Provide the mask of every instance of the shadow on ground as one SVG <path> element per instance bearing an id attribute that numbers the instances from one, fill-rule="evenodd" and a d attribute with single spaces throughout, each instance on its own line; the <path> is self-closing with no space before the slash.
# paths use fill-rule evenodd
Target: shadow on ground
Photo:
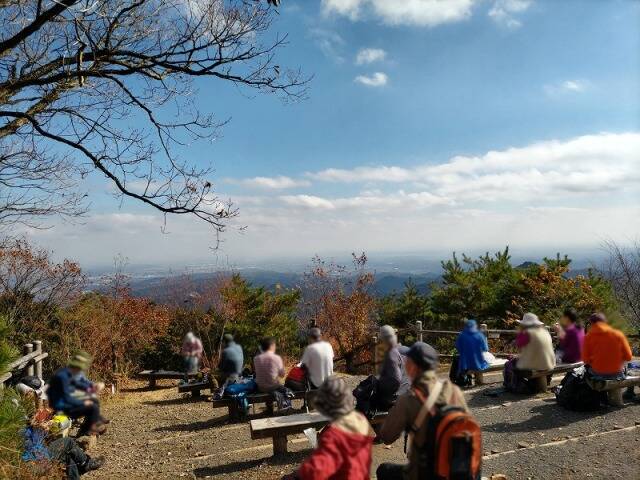
<path id="1" fill-rule="evenodd" d="M 242 461 L 236 461 L 231 463 L 209 467 L 201 467 L 194 469 L 193 473 L 196 478 L 201 478 L 209 476 L 222 475 L 226 475 L 246 471 L 263 466 L 277 466 L 295 464 L 299 464 L 309 455 L 309 451 L 301 451 L 273 457 Z"/>

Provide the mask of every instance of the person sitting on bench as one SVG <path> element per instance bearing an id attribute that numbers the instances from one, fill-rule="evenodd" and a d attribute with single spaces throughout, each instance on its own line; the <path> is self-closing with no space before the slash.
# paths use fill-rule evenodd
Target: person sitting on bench
<path id="1" fill-rule="evenodd" d="M 319 388 L 327 378 L 333 374 L 333 363 L 334 353 L 330 343 L 323 340 L 320 328 L 315 327 L 310 329 L 308 334 L 309 344 L 305 349 L 300 362 L 305 367 L 310 388 L 315 389 Z"/>
<path id="2" fill-rule="evenodd" d="M 403 378 L 404 361 L 398 347 L 398 340 L 394 328 L 388 325 L 385 325 L 380 328 L 379 335 L 380 340 L 388 347 L 384 357 L 380 370 L 375 393 L 375 405 L 381 410 L 388 410 L 395 403 Z"/>
<path id="3" fill-rule="evenodd" d="M 564 311 L 559 323 L 554 326 L 559 340 L 557 356 L 558 360 L 562 363 L 575 363 L 581 361 L 585 334 L 583 328 L 577 323 L 578 317 L 576 310 L 572 308 L 569 308 Z"/>
<path id="4" fill-rule="evenodd" d="M 488 344 L 486 336 L 478 330 L 477 323 L 474 319 L 468 319 L 464 328 L 458 336 L 456 340 L 455 346 L 458 352 L 458 356 L 454 357 L 451 367 L 450 378 L 454 383 L 460 386 L 471 386 L 471 380 L 470 371 L 481 371 L 487 369 L 489 365 L 484 356 L 484 352 L 488 352 Z"/>
<path id="5" fill-rule="evenodd" d="M 281 379 L 286 375 L 282 358 L 276 354 L 276 340 L 270 336 L 261 340 L 260 344 L 262 353 L 254 357 L 254 365 L 255 381 L 260 392 L 265 393 L 272 393 L 278 402 L 278 410 L 285 410 L 290 408 L 290 399 L 287 406 L 286 396 L 278 393 L 284 388 Z M 273 413 L 273 401 L 266 402 L 268 411 Z"/>
<path id="6" fill-rule="evenodd" d="M 624 333 L 610 326 L 607 322 L 606 316 L 601 312 L 590 315 L 588 332 L 585 337 L 583 352 L 583 361 L 587 368 L 588 375 L 605 380 L 621 380 L 625 378 L 625 363 L 632 360 L 632 351 Z M 633 387 L 628 388 L 625 397 L 634 397 Z"/>
<path id="7" fill-rule="evenodd" d="M 531 391 L 530 384 L 520 372 L 524 370 L 531 371 L 551 371 L 555 366 L 555 355 L 551 335 L 536 315 L 532 313 L 525 313 L 522 319 L 518 321 L 522 329 L 517 336 L 515 342 L 519 352 L 517 356 L 511 359 L 505 364 L 504 375 L 504 385 L 507 390 L 518 393 L 523 393 Z"/>
<path id="8" fill-rule="evenodd" d="M 225 385 L 238 379 L 242 374 L 244 359 L 242 347 L 234 341 L 234 337 L 230 334 L 225 334 L 223 338 L 223 343 L 224 347 L 222 351 L 221 360 L 219 365 L 219 369 L 221 373 L 221 384 Z"/>
<path id="9" fill-rule="evenodd" d="M 367 419 L 360 413 L 354 410 L 353 399 L 351 393 L 344 380 L 334 376 L 329 376 L 322 384 L 318 390 L 314 402 L 316 409 L 331 420 L 330 424 L 324 428 L 318 439 L 318 446 L 295 473 L 285 476 L 283 480 L 311 480 L 318 479 L 341 480 L 367 480 L 369 476 L 372 459 L 372 446 L 375 435 Z"/>
<path id="10" fill-rule="evenodd" d="M 73 356 L 67 366 L 56 371 L 50 380 L 47 395 L 51 407 L 57 411 L 61 411 L 71 418 L 75 419 L 84 417 L 84 421 L 79 430 L 78 436 L 104 433 L 107 421 L 101 417 L 99 402 L 95 395 L 81 396 L 77 394 L 89 386 L 91 382 L 78 381 L 83 378 L 82 373 L 89 368 L 92 358 L 88 353 L 81 351 Z"/>

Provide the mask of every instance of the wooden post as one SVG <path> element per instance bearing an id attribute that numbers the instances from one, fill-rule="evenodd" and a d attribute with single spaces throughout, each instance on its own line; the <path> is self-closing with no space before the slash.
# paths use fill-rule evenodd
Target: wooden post
<path id="1" fill-rule="evenodd" d="M 488 336 L 488 327 L 486 323 L 482 323 L 481 325 L 480 323 L 480 330 L 487 338 Z"/>
<path id="2" fill-rule="evenodd" d="M 373 374 L 374 376 L 377 372 L 377 368 L 378 362 L 377 353 L 378 337 L 374 335 L 372 341 L 373 339 L 373 364 L 372 366 Z"/>
<path id="3" fill-rule="evenodd" d="M 23 346 L 23 353 L 25 356 L 31 354 L 33 351 L 34 347 L 32 343 L 28 343 Z M 25 369 L 26 375 L 31 376 L 35 375 L 34 374 L 34 369 L 33 362 L 29 361 Z"/>
<path id="4" fill-rule="evenodd" d="M 416 327 L 417 341 L 422 342 L 423 342 L 423 335 L 422 330 L 423 328 L 422 321 L 417 321 L 416 323 Z"/>
<path id="5" fill-rule="evenodd" d="M 43 360 L 39 359 L 35 362 L 35 376 L 41 380 L 43 380 L 43 376 L 42 361 Z M 42 351 L 42 341 L 38 340 L 37 340 L 33 342 L 34 347 L 34 351 L 41 355 Z"/>
<path id="6" fill-rule="evenodd" d="M 273 435 L 273 451 L 274 455 L 287 454 L 287 436 L 279 436 Z"/>

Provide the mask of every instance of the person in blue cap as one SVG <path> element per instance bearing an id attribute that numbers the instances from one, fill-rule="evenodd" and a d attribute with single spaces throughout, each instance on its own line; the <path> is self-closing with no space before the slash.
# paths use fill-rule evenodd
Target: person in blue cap
<path id="1" fill-rule="evenodd" d="M 455 383 L 461 386 L 469 386 L 471 382 L 468 372 L 473 371 L 482 371 L 489 367 L 489 364 L 484 357 L 484 353 L 488 351 L 488 344 L 486 336 L 478 330 L 477 321 L 470 319 L 466 321 L 463 331 L 458 336 L 456 340 L 455 346 L 458 352 L 457 362 L 452 362 L 452 369 L 450 377 Z"/>

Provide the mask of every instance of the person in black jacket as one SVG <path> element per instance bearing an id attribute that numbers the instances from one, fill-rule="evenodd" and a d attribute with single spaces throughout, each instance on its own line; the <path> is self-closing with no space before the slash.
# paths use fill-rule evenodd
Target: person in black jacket
<path id="1" fill-rule="evenodd" d="M 375 403 L 378 409 L 383 410 L 388 410 L 395 402 L 396 398 L 404 377 L 404 362 L 399 349 L 398 340 L 394 328 L 388 325 L 385 325 L 380 328 L 379 337 L 380 341 L 387 345 L 387 349 L 379 373 L 375 396 Z"/>

